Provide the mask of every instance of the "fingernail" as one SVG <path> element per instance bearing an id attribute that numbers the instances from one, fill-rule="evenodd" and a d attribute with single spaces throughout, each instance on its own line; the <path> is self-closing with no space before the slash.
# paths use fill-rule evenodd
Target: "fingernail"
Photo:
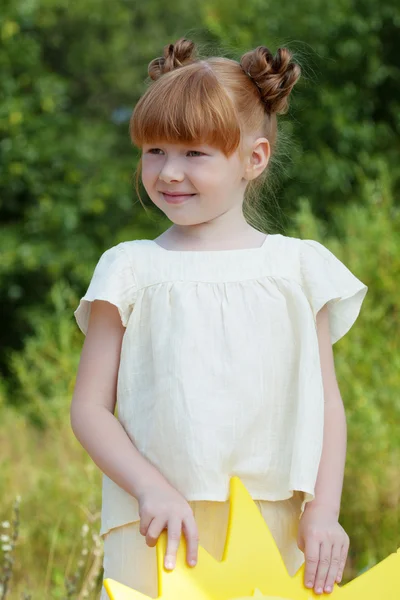
<path id="1" fill-rule="evenodd" d="M 306 587 L 311 588 L 313 587 L 313 584 L 310 580 L 308 583 L 307 581 Z"/>
<path id="2" fill-rule="evenodd" d="M 196 564 L 196 560 L 192 559 L 189 564 L 192 566 L 195 566 Z"/>
<path id="3" fill-rule="evenodd" d="M 317 593 L 321 594 L 323 591 L 321 587 L 317 588 Z"/>
<path id="4" fill-rule="evenodd" d="M 172 560 L 171 562 L 170 560 L 165 563 L 165 568 L 169 569 L 173 569 L 174 566 Z"/>
<path id="5" fill-rule="evenodd" d="M 325 591 L 330 593 L 332 590 L 333 589 L 329 586 L 328 585 L 325 589 Z"/>

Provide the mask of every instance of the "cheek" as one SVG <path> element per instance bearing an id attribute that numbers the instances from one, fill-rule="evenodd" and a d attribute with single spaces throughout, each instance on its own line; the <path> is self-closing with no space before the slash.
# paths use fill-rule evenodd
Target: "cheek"
<path id="1" fill-rule="evenodd" d="M 147 182 L 149 183 L 157 177 L 157 173 L 158 173 L 156 166 L 154 164 L 142 162 L 142 177 L 143 183 Z"/>
<path id="2" fill-rule="evenodd" d="M 156 192 L 157 185 L 158 171 L 153 167 L 155 166 L 142 165 L 141 178 L 143 186 L 152 202 L 158 206 L 160 201 L 159 195 L 157 191 Z"/>
<path id="3" fill-rule="evenodd" d="M 199 188 L 206 190 L 209 189 L 218 188 L 224 185 L 224 175 L 222 170 L 214 169 L 201 169 L 201 168 L 191 172 L 191 178 L 193 183 L 197 184 Z"/>

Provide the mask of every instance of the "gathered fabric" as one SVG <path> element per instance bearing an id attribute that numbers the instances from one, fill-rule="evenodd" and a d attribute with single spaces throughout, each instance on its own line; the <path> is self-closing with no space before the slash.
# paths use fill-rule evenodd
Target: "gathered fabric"
<path id="1" fill-rule="evenodd" d="M 233 250 L 199 251 L 165 250 L 153 240 L 142 239 L 122 242 L 104 252 L 98 261 L 88 288 L 74 314 L 80 329 L 86 334 L 93 300 L 104 300 L 116 306 L 125 329 L 122 345 L 117 387 L 117 417 L 135 446 L 188 501 L 228 501 L 230 477 L 239 476 L 254 500 L 275 502 L 290 499 L 297 490 L 305 503 L 313 499 L 323 440 L 324 398 L 316 323 L 317 312 L 328 303 L 331 344 L 336 343 L 354 325 L 368 288 L 322 243 L 276 234 L 269 234 L 260 248 Z M 103 474 L 101 535 L 139 519 L 137 500 Z"/>

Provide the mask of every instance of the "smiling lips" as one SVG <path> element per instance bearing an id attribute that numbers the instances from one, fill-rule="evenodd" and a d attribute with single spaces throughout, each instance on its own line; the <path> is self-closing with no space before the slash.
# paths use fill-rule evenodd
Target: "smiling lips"
<path id="1" fill-rule="evenodd" d="M 162 192 L 163 196 L 167 203 L 174 204 L 179 204 L 185 201 L 189 198 L 195 195 L 196 194 L 173 193 L 166 193 Z"/>

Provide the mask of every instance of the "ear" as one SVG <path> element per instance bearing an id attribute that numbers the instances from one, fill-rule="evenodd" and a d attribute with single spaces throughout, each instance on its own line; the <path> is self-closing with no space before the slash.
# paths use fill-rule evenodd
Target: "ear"
<path id="1" fill-rule="evenodd" d="M 269 141 L 265 137 L 256 139 L 250 148 L 249 154 L 247 158 L 244 178 L 249 181 L 259 176 L 264 170 L 268 164 L 271 151 Z"/>

